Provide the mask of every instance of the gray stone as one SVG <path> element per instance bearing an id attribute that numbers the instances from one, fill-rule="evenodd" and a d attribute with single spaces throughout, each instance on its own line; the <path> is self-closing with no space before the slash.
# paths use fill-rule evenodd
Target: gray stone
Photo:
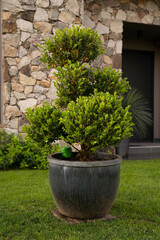
<path id="1" fill-rule="evenodd" d="M 154 19 L 154 17 L 148 14 L 149 15 L 145 15 L 142 20 L 142 23 L 147 24 L 152 24 Z"/>
<path id="2" fill-rule="evenodd" d="M 50 23 L 44 22 L 34 22 L 34 28 L 43 33 L 51 33 L 52 25 Z"/>
<path id="3" fill-rule="evenodd" d="M 155 18 L 160 17 L 160 11 L 154 11 L 154 16 Z"/>
<path id="4" fill-rule="evenodd" d="M 21 13 L 21 19 L 28 21 L 32 23 L 33 23 L 34 17 L 35 12 L 34 11 L 28 10 L 29 11 L 25 11 Z"/>
<path id="5" fill-rule="evenodd" d="M 45 95 L 42 95 L 38 96 L 37 100 L 37 104 L 38 104 L 42 103 L 45 99 L 46 101 L 46 96 Z"/>
<path id="6" fill-rule="evenodd" d="M 160 17 L 158 17 L 154 19 L 153 24 L 156 25 L 160 25 Z"/>
<path id="7" fill-rule="evenodd" d="M 96 3 L 90 2 L 92 3 L 89 3 L 88 7 L 90 11 L 94 13 L 95 14 L 99 14 L 101 11 L 101 7 L 102 9 L 101 5 L 100 5 Z"/>
<path id="8" fill-rule="evenodd" d="M 35 85 L 33 92 L 39 93 L 42 94 L 46 94 L 48 91 L 48 89 L 38 85 Z"/>
<path id="9" fill-rule="evenodd" d="M 60 28 L 62 30 L 68 26 L 67 23 L 60 22 L 56 22 L 54 25 L 54 28 L 56 28 L 55 31 L 56 33 L 57 28 Z"/>
<path id="10" fill-rule="evenodd" d="M 95 68 L 102 68 L 103 66 L 102 67 L 103 61 L 103 55 L 100 55 L 98 58 L 91 63 L 91 66 Z"/>
<path id="11" fill-rule="evenodd" d="M 40 56 L 41 56 L 41 52 L 38 50 L 34 50 L 31 54 L 31 58 L 34 59 Z"/>
<path id="12" fill-rule="evenodd" d="M 36 94 L 35 93 L 31 93 L 27 95 L 27 98 L 37 98 Z"/>
<path id="13" fill-rule="evenodd" d="M 23 86 L 19 83 L 14 83 L 10 84 L 12 85 L 12 90 L 18 92 L 22 92 L 23 90 Z"/>
<path id="14" fill-rule="evenodd" d="M 16 129 L 4 128 L 5 132 L 10 135 L 12 133 L 16 135 L 18 135 L 18 131 Z"/>
<path id="15" fill-rule="evenodd" d="M 106 12 L 108 11 L 102 10 L 100 14 L 100 17 L 103 19 L 111 19 L 111 17 L 110 13 Z"/>
<path id="16" fill-rule="evenodd" d="M 118 41 L 116 45 L 116 53 L 120 53 L 121 55 L 122 51 L 122 41 Z"/>
<path id="17" fill-rule="evenodd" d="M 148 1 L 146 5 L 146 9 L 150 12 L 157 11 L 159 11 L 159 9 L 156 3 L 152 1 Z"/>
<path id="18" fill-rule="evenodd" d="M 124 36 L 120 33 L 112 33 L 109 35 L 109 39 L 121 40 L 123 37 Z"/>
<path id="19" fill-rule="evenodd" d="M 30 36 L 32 37 L 28 39 L 28 42 L 32 44 L 33 47 L 34 45 L 37 49 L 37 45 L 39 42 L 40 44 L 43 39 L 42 35 L 39 33 L 35 33 Z"/>
<path id="20" fill-rule="evenodd" d="M 50 81 L 42 80 L 40 81 L 38 81 L 37 84 L 43 87 L 49 88 L 51 84 Z"/>
<path id="21" fill-rule="evenodd" d="M 13 47 L 8 44 L 4 44 L 3 47 L 3 51 L 4 57 L 10 57 L 15 58 L 17 55 L 17 49 Z"/>
<path id="22" fill-rule="evenodd" d="M 8 20 L 10 20 L 10 18 L 12 14 L 11 12 L 3 12 L 2 15 L 2 19 L 3 21 Z"/>
<path id="23" fill-rule="evenodd" d="M 35 11 L 34 21 L 37 22 L 48 22 L 48 16 L 47 12 L 43 9 L 41 8 L 37 8 L 36 13 Z"/>
<path id="24" fill-rule="evenodd" d="M 53 83 L 52 81 L 51 86 L 46 96 L 48 96 L 46 97 L 52 100 L 56 100 L 57 96 L 56 91 L 56 89 Z"/>
<path id="25" fill-rule="evenodd" d="M 14 47 L 17 47 L 19 45 L 20 39 L 20 34 L 16 33 L 17 34 L 7 34 L 3 35 L 3 42 L 4 44 L 8 44 Z"/>
<path id="26" fill-rule="evenodd" d="M 123 10 L 119 9 L 116 15 L 116 19 L 119 20 L 125 21 L 126 19 L 126 14 Z"/>
<path id="27" fill-rule="evenodd" d="M 34 71 L 36 72 L 32 72 L 31 75 L 33 78 L 40 80 L 42 80 L 47 78 L 47 74 L 41 71 Z"/>
<path id="28" fill-rule="evenodd" d="M 116 54 L 115 56 L 114 54 L 112 61 L 113 59 L 113 68 L 120 69 L 121 69 L 122 65 L 122 55 L 120 54 Z"/>
<path id="29" fill-rule="evenodd" d="M 107 12 L 108 12 L 112 14 L 113 12 L 113 8 L 109 7 L 107 7 Z"/>
<path id="30" fill-rule="evenodd" d="M 31 57 L 28 56 L 24 56 L 20 61 L 18 69 L 19 68 L 20 69 L 24 66 L 29 64 L 31 61 L 32 60 Z"/>
<path id="31" fill-rule="evenodd" d="M 65 11 L 62 11 L 59 15 L 58 19 L 63 22 L 65 23 L 69 23 L 70 24 L 74 22 L 75 20 L 75 15 L 72 13 L 68 11 L 64 10 Z"/>
<path id="32" fill-rule="evenodd" d="M 10 21 L 3 21 L 2 24 L 2 33 L 4 34 L 9 33 L 13 34 L 17 32 L 17 27 L 16 22 Z"/>
<path id="33" fill-rule="evenodd" d="M 17 27 L 21 29 L 19 30 L 26 32 L 31 32 L 29 33 L 33 32 L 33 24 L 31 22 L 23 20 L 24 19 L 19 19 L 15 22 L 17 23 Z"/>
<path id="34" fill-rule="evenodd" d="M 5 113 L 5 117 L 9 119 L 9 118 L 19 116 L 23 115 L 22 114 L 18 108 L 17 106 L 13 106 L 7 105 L 6 108 Z"/>
<path id="35" fill-rule="evenodd" d="M 24 94 L 26 95 L 30 94 L 33 90 L 33 86 L 25 86 Z"/>
<path id="36" fill-rule="evenodd" d="M 79 5 L 77 1 L 78 0 L 68 0 L 66 5 L 66 9 L 78 16 L 79 16 Z"/>
<path id="37" fill-rule="evenodd" d="M 6 58 L 8 65 L 12 66 L 16 66 L 17 65 L 16 60 L 15 58 Z"/>
<path id="38" fill-rule="evenodd" d="M 111 65 L 112 65 L 112 60 L 108 55 L 104 55 L 104 59 L 103 59 L 107 67 Z"/>
<path id="39" fill-rule="evenodd" d="M 105 48 L 105 53 L 106 51 L 107 55 L 111 57 L 115 52 L 115 49 L 111 48 L 107 48 L 109 47 Z"/>
<path id="40" fill-rule="evenodd" d="M 110 21 L 112 20 L 106 19 L 102 19 L 101 23 L 106 26 L 109 27 L 110 25 Z"/>
<path id="41" fill-rule="evenodd" d="M 18 72 L 18 70 L 17 66 L 11 66 L 9 70 L 10 77 L 11 76 L 16 76 Z"/>
<path id="42" fill-rule="evenodd" d="M 95 22 L 90 19 L 87 15 L 88 14 L 84 14 L 84 26 L 87 27 L 91 28 L 91 29 L 95 27 Z"/>
<path id="43" fill-rule="evenodd" d="M 59 7 L 63 4 L 63 0 L 49 0 L 51 1 L 51 5 L 55 7 Z"/>
<path id="44" fill-rule="evenodd" d="M 36 57 L 38 58 L 33 59 L 31 62 L 32 65 L 37 66 L 41 64 L 40 57 Z"/>
<path id="45" fill-rule="evenodd" d="M 139 23 L 140 21 L 140 20 L 139 16 L 137 12 L 129 11 L 127 13 L 127 21 L 132 22 Z"/>
<path id="46" fill-rule="evenodd" d="M 19 1 L 17 0 L 2 0 L 3 6 L 3 10 L 15 13 L 21 11 L 23 11 L 22 7 Z"/>
<path id="47" fill-rule="evenodd" d="M 58 73 L 58 70 L 53 68 L 54 69 L 50 70 L 49 75 L 50 76 L 48 76 L 50 80 L 57 80 L 57 78 L 55 74 Z"/>
<path id="48" fill-rule="evenodd" d="M 33 98 L 28 98 L 30 99 L 22 100 L 18 101 L 18 105 L 20 108 L 21 112 L 25 113 L 26 109 L 26 108 L 30 108 L 33 109 L 37 104 L 37 100 Z"/>
<path id="49" fill-rule="evenodd" d="M 31 76 L 31 73 L 30 64 L 23 66 L 20 71 L 21 73 L 29 77 Z"/>
<path id="50" fill-rule="evenodd" d="M 10 92 L 11 86 L 9 82 L 5 82 L 4 85 L 3 90 L 4 88 L 4 101 L 5 103 L 9 103 L 10 99 Z"/>
<path id="51" fill-rule="evenodd" d="M 49 19 L 53 20 L 57 20 L 58 18 L 59 13 L 57 9 L 52 9 L 48 11 L 48 15 Z"/>
<path id="52" fill-rule="evenodd" d="M 23 42 L 27 40 L 31 35 L 31 34 L 26 32 L 22 32 L 21 35 L 21 41 Z"/>
<path id="53" fill-rule="evenodd" d="M 34 4 L 34 0 L 22 0 L 23 4 L 27 4 L 30 5 Z"/>
<path id="54" fill-rule="evenodd" d="M 121 21 L 112 21 L 111 24 L 110 28 L 111 26 L 111 31 L 115 33 L 122 33 L 123 31 L 123 22 Z"/>
<path id="55" fill-rule="evenodd" d="M 10 100 L 10 105 L 15 105 L 16 103 L 16 98 L 15 97 L 11 97 Z"/>
<path id="56" fill-rule="evenodd" d="M 108 47 L 113 48 L 114 48 L 116 43 L 114 42 L 116 41 L 110 40 L 108 42 Z"/>
<path id="57" fill-rule="evenodd" d="M 109 28 L 106 26 L 100 23 L 98 23 L 95 30 L 98 31 L 99 34 L 108 34 L 109 32 Z"/>
<path id="58" fill-rule="evenodd" d="M 27 40 L 23 42 L 22 41 L 22 46 L 28 51 L 30 47 L 30 44 L 28 40 Z"/>
<path id="59" fill-rule="evenodd" d="M 49 0 L 36 0 L 36 5 L 40 7 L 45 8 L 49 6 Z"/>
<path id="60" fill-rule="evenodd" d="M 14 118 L 13 120 L 12 118 L 8 124 L 9 129 L 10 128 L 17 129 L 18 127 L 18 118 Z"/>
<path id="61" fill-rule="evenodd" d="M 29 11 L 35 11 L 36 10 L 36 6 L 34 5 L 22 5 L 23 8 L 26 12 L 26 10 Z"/>
<path id="62" fill-rule="evenodd" d="M 25 86 L 27 85 L 31 86 L 29 85 L 35 85 L 36 80 L 34 78 L 30 77 L 27 76 L 21 73 L 19 73 L 20 77 L 20 83 Z"/>
<path id="63" fill-rule="evenodd" d="M 10 82 L 11 77 L 9 75 L 8 64 L 6 58 L 4 58 L 3 61 L 3 78 L 4 82 Z"/>
<path id="64" fill-rule="evenodd" d="M 15 96 L 17 100 L 26 99 L 26 95 L 25 97 L 24 93 L 22 93 L 14 91 L 14 96 Z"/>
<path id="65" fill-rule="evenodd" d="M 11 95 L 12 98 L 14 95 L 13 90 L 10 95 Z"/>
<path id="66" fill-rule="evenodd" d="M 25 56 L 26 54 L 27 56 L 28 51 L 22 46 L 20 46 L 19 53 L 19 57 L 21 58 Z"/>

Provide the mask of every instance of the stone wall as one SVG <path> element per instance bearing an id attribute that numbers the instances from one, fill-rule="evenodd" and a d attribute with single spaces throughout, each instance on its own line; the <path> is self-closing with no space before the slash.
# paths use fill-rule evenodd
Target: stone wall
<path id="1" fill-rule="evenodd" d="M 117 69 L 121 69 L 122 65 L 122 61 L 123 29 L 123 21 L 135 23 L 151 24 L 156 25 L 160 25 L 160 9 L 158 5 L 154 1 L 140 0 L 118 0 L 120 1 L 113 0 L 89 1 L 87 0 L 85 6 L 84 25 L 93 28 L 98 31 L 98 33 L 102 35 L 101 39 L 105 47 L 106 54 L 100 58 L 97 64 L 102 67 L 103 66 L 111 66 Z"/>
<path id="2" fill-rule="evenodd" d="M 53 71 L 48 71 L 43 63 L 40 62 L 41 53 L 37 47 L 37 43 L 42 43 L 48 37 L 55 33 L 57 28 L 71 27 L 74 24 L 82 24 L 87 27 L 97 30 L 101 34 L 101 38 L 107 53 L 100 57 L 92 65 L 101 67 L 110 65 L 117 69 L 121 69 L 122 55 L 123 21 L 160 25 L 160 10 L 158 6 L 154 1 L 140 0 L 100 0 L 94 1 L 86 0 L 84 6 L 81 0 L 7 0 L 3 0 L 2 13 L 3 67 L 4 73 L 3 84 L 4 122 L 7 126 L 6 131 L 11 132 L 20 133 L 22 125 L 26 122 L 25 115 L 25 109 L 28 107 L 34 108 L 35 105 L 40 105 L 45 101 L 55 100 L 56 96 L 56 92 L 53 83 L 55 79 Z"/>

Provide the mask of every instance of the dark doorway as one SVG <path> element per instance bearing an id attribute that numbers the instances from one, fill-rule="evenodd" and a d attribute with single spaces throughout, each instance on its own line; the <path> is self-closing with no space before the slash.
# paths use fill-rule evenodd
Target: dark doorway
<path id="1" fill-rule="evenodd" d="M 154 80 L 154 52 L 147 51 L 129 50 L 123 50 L 122 59 L 123 59 L 122 64 L 122 66 L 123 76 L 128 78 L 129 81 L 131 86 L 138 89 L 143 93 L 144 97 L 148 100 L 150 108 L 152 111 L 152 115 L 153 113 L 153 100 Z M 148 130 L 148 135 L 146 139 L 139 139 L 135 136 L 134 135 L 131 139 L 132 142 L 141 141 L 153 141 L 153 127 L 149 127 Z"/>

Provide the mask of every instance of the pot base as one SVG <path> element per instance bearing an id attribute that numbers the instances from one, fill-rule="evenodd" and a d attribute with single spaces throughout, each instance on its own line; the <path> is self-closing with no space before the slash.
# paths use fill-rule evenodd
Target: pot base
<path id="1" fill-rule="evenodd" d="M 110 220 L 116 219 L 116 217 L 111 215 L 112 214 L 108 214 L 102 218 L 94 219 L 86 219 L 84 220 L 80 219 L 82 220 L 78 219 L 74 219 L 63 215 L 57 210 L 53 210 L 51 211 L 53 215 L 53 216 L 58 218 L 59 219 L 63 220 L 68 223 L 70 224 L 74 224 L 85 223 L 94 221 L 99 220 L 109 221 Z"/>

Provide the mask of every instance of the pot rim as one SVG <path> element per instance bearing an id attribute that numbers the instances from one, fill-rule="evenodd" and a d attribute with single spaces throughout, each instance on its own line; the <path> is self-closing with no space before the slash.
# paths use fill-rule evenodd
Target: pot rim
<path id="1" fill-rule="evenodd" d="M 122 161 L 122 157 L 118 155 L 112 155 L 116 157 L 116 158 L 109 160 L 90 161 L 86 161 L 82 162 L 78 161 L 71 161 L 58 159 L 55 157 L 54 156 L 58 154 L 60 155 L 62 153 L 61 152 L 55 153 L 48 156 L 48 159 L 49 163 L 56 165 L 62 165 L 68 167 L 95 167 L 110 166 L 119 165 Z M 104 155 L 103 156 L 107 155 L 108 157 L 108 154 L 103 152 L 100 153 Z"/>

